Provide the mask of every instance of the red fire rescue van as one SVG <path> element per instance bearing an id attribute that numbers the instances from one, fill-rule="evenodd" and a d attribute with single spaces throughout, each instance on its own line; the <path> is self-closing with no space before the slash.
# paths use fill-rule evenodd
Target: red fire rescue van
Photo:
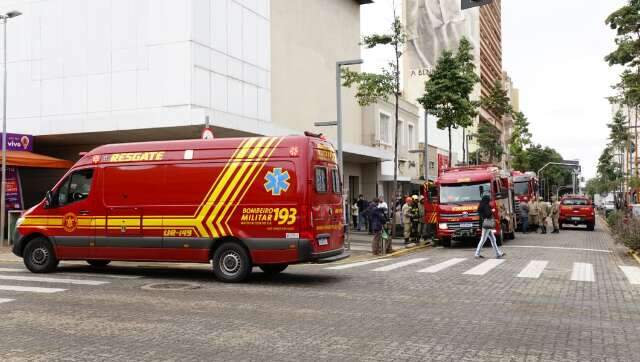
<path id="1" fill-rule="evenodd" d="M 503 173 L 498 167 L 491 165 L 481 165 L 447 169 L 437 178 L 437 195 L 433 199 L 437 202 L 438 216 L 438 227 L 436 235 L 440 243 L 444 246 L 450 246 L 453 239 L 472 238 L 479 238 L 482 232 L 477 209 L 480 201 L 484 195 L 489 195 L 496 222 L 496 227 L 494 231 L 500 244 L 506 239 L 514 239 L 516 223 L 514 208 L 513 187 L 510 175 Z"/>
<path id="2" fill-rule="evenodd" d="M 242 281 L 256 265 L 268 274 L 281 272 L 290 264 L 305 262 L 327 262 L 345 258 L 341 185 L 333 147 L 318 136 L 303 136 L 174 141 L 105 145 L 85 154 L 47 194 L 44 200 L 26 212 L 19 221 L 13 252 L 23 258 L 27 268 L 36 273 L 53 271 L 61 260 L 85 260 L 92 266 L 105 266 L 111 261 L 153 261 L 211 263 L 216 277 L 225 282 Z"/>

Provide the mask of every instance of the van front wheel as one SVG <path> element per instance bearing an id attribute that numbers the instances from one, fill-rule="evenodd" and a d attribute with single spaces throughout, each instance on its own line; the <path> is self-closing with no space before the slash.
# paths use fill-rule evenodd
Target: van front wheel
<path id="1" fill-rule="evenodd" d="M 213 271 L 215 275 L 220 281 L 228 283 L 240 282 L 245 280 L 250 273 L 252 268 L 251 261 L 245 249 L 241 246 L 232 242 L 227 242 L 218 247 L 213 256 L 212 261 Z"/>
<path id="2" fill-rule="evenodd" d="M 55 252 L 50 242 L 43 238 L 35 238 L 28 243 L 24 250 L 23 258 L 26 268 L 34 273 L 48 273 L 54 271 L 60 262 L 56 257 Z"/>

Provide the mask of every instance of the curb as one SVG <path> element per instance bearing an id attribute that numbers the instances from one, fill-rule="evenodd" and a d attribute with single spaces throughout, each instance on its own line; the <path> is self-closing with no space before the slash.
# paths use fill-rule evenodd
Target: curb
<path id="1" fill-rule="evenodd" d="M 608 224 L 604 218 L 600 215 L 597 216 L 602 220 L 601 224 L 611 236 L 613 236 L 610 229 Z M 638 252 L 631 250 L 629 250 L 628 255 L 629 255 L 635 259 L 638 264 L 640 264 L 640 255 Z"/>

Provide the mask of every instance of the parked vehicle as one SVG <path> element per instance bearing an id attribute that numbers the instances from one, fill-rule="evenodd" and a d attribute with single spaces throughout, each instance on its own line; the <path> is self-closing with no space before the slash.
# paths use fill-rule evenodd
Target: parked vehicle
<path id="1" fill-rule="evenodd" d="M 27 268 L 34 273 L 52 272 L 61 260 L 86 260 L 90 265 L 105 266 L 113 260 L 212 263 L 214 274 L 224 282 L 237 282 L 246 278 L 255 265 L 267 273 L 280 273 L 290 264 L 305 262 L 328 262 L 344 258 L 344 217 L 340 181 L 334 148 L 320 137 L 304 136 L 172 141 L 106 145 L 85 154 L 47 194 L 45 200 L 26 212 L 18 223 L 13 253 L 23 258 Z"/>
<path id="2" fill-rule="evenodd" d="M 559 223 L 561 228 L 566 224 L 570 224 L 575 226 L 580 225 L 586 225 L 588 230 L 593 231 L 595 227 L 595 209 L 594 205 L 589 198 L 583 195 L 565 195 L 561 200 Z"/>
<path id="3" fill-rule="evenodd" d="M 533 172 L 528 172 L 512 171 L 513 182 L 514 186 L 515 206 L 517 224 L 518 229 L 521 229 L 522 225 L 522 221 L 520 219 L 520 209 L 519 205 L 521 201 L 528 202 L 536 197 L 537 197 L 539 188 L 537 175 Z"/>
<path id="4" fill-rule="evenodd" d="M 466 238 L 479 238 L 482 232 L 477 209 L 479 202 L 484 195 L 489 195 L 496 222 L 495 233 L 500 244 L 506 239 L 514 239 L 516 230 L 515 201 L 513 191 L 513 186 L 510 175 L 501 171 L 498 167 L 491 165 L 482 165 L 478 166 L 460 167 L 444 170 L 437 180 L 436 185 L 437 194 L 432 200 L 437 203 L 437 212 L 438 226 L 436 235 L 441 245 L 450 246 L 452 240 Z"/>

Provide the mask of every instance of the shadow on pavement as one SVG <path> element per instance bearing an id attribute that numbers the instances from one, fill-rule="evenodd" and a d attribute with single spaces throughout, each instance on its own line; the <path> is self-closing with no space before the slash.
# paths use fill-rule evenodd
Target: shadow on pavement
<path id="1" fill-rule="evenodd" d="M 89 266 L 75 265 L 65 265 L 58 267 L 56 272 L 61 273 L 76 274 L 84 276 L 89 275 L 96 278 L 107 277 L 122 276 L 124 281 L 127 277 L 142 277 L 150 279 L 181 280 L 188 282 L 197 282 L 206 283 L 210 282 L 223 284 L 215 278 L 211 269 L 206 267 L 196 268 L 181 268 L 166 266 L 130 266 L 115 265 L 98 268 Z M 343 279 L 338 276 L 304 272 L 296 270 L 288 270 L 276 275 L 268 275 L 264 273 L 256 267 L 244 283 L 240 284 L 275 285 L 303 285 L 305 286 L 327 284 L 339 282 Z"/>

